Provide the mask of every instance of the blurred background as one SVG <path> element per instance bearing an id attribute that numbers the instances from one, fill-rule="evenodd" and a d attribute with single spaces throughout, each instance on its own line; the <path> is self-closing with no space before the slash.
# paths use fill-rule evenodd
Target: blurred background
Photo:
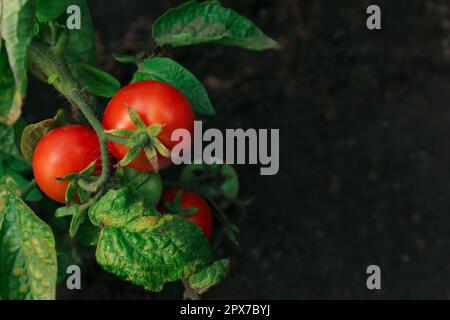
<path id="1" fill-rule="evenodd" d="M 297 299 L 310 298 L 450 298 L 450 87 L 449 72 L 450 50 L 450 1 L 423 0 L 369 1 L 359 0 L 247 0 L 222 2 L 252 20 L 285 48 L 281 51 L 254 53 L 239 48 L 208 45 L 176 49 L 167 53 L 193 72 L 206 86 L 218 114 L 215 118 L 207 119 L 206 126 L 221 128 L 280 128 L 280 172 L 274 176 L 259 176 L 259 166 L 236 166 L 241 179 L 241 197 L 256 197 L 246 214 L 232 213 L 231 218 L 240 226 L 239 249 L 225 243 L 218 255 L 231 257 L 231 273 L 225 281 L 205 295 L 206 299 L 251 298 Z M 112 60 L 111 53 L 133 54 L 153 49 L 150 32 L 153 21 L 168 9 L 184 2 L 164 0 L 91 0 L 90 4 L 97 33 L 100 66 L 127 84 L 135 70 Z M 83 279 L 81 291 L 69 291 L 63 286 L 58 287 L 58 299 L 179 299 L 183 293 L 180 284 L 171 284 L 160 294 L 150 294 L 103 271 L 96 264 L 91 251 L 81 252 Z M 35 122 L 52 116 L 56 107 L 68 104 L 44 85 L 33 79 L 25 109 L 25 120 Z M 382 30 L 370 31 L 366 28 L 366 7 L 371 4 L 380 5 L 382 13 Z M 382 274 L 382 290 L 369 291 L 366 287 L 366 267 L 372 264 L 380 265 Z"/>

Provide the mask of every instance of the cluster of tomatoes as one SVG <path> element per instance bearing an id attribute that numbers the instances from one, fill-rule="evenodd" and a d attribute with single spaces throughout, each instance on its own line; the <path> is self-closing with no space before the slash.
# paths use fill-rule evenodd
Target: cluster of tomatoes
<path id="1" fill-rule="evenodd" d="M 175 142 L 171 141 L 171 135 L 174 130 L 181 128 L 188 130 L 192 136 L 194 127 L 195 113 L 187 98 L 175 88 L 165 83 L 157 81 L 141 81 L 122 88 L 110 101 L 103 115 L 102 123 L 105 130 L 121 129 L 132 130 L 136 129 L 129 115 L 130 105 L 136 111 L 147 126 L 160 123 L 164 127 L 157 137 L 165 147 L 170 150 L 174 147 Z M 97 160 L 93 175 L 100 175 L 101 168 L 100 142 L 95 132 L 90 128 L 80 125 L 68 125 L 52 130 L 40 140 L 35 150 L 33 161 L 34 176 L 39 187 L 46 195 L 55 201 L 66 203 L 65 193 L 69 182 L 59 179 L 69 174 L 78 173 Z M 196 208 L 192 214 L 184 216 L 189 220 L 199 226 L 208 238 L 212 235 L 213 221 L 212 214 L 207 202 L 199 195 L 191 191 L 178 189 L 169 189 L 162 191 L 162 184 L 158 174 L 153 172 L 154 168 L 142 150 L 127 167 L 123 170 L 125 179 L 132 180 L 137 174 L 149 174 L 147 181 L 138 186 L 140 194 L 163 212 L 167 207 L 167 203 L 178 201 L 177 207 L 182 210 Z M 119 161 L 125 157 L 129 149 L 126 145 L 115 142 L 108 142 L 108 151 Z M 170 158 L 166 158 L 158 154 L 159 168 L 164 168 L 170 165 Z"/>

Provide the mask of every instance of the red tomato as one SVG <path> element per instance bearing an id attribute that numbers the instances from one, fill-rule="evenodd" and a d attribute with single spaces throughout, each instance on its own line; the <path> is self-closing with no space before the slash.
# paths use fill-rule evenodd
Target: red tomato
<path id="1" fill-rule="evenodd" d="M 146 125 L 159 124 L 165 125 L 158 137 L 163 144 L 170 150 L 179 142 L 171 140 L 171 135 L 173 131 L 179 128 L 187 129 L 190 133 L 192 138 L 194 128 L 195 114 L 188 100 L 182 93 L 172 86 L 162 82 L 149 80 L 134 83 L 124 87 L 111 99 L 103 115 L 103 126 L 106 130 L 119 129 L 136 129 L 129 116 L 128 108 L 131 107 L 137 111 L 143 121 Z M 137 157 L 130 164 L 131 167 L 141 171 L 153 171 L 153 167 L 146 157 L 142 150 Z M 110 151 L 116 158 L 120 160 L 125 156 L 128 151 L 128 147 L 119 143 L 111 142 L 108 145 Z M 158 157 L 160 169 L 170 166 L 170 158 L 165 158 L 160 155 Z"/>
<path id="2" fill-rule="evenodd" d="M 81 125 L 70 125 L 58 128 L 51 131 L 40 140 L 35 150 L 33 158 L 33 170 L 35 178 L 40 189 L 49 197 L 55 201 L 65 203 L 65 193 L 68 185 L 68 181 L 58 181 L 57 179 L 65 176 L 71 173 L 77 173 L 83 170 L 93 161 L 97 159 L 97 164 L 94 173 L 98 175 L 101 171 L 101 156 L 99 140 L 96 134 L 93 130 Z"/>
<path id="3" fill-rule="evenodd" d="M 182 190 L 181 203 L 181 209 L 197 208 L 198 210 L 192 215 L 184 217 L 189 221 L 195 224 L 201 228 L 207 238 L 211 238 L 213 227 L 213 219 L 211 211 L 206 201 L 202 197 L 195 193 L 186 190 Z M 169 203 L 172 204 L 178 191 L 181 189 L 168 189 L 163 192 L 163 199 Z M 161 203 L 158 207 L 159 211 L 164 211 Z"/>

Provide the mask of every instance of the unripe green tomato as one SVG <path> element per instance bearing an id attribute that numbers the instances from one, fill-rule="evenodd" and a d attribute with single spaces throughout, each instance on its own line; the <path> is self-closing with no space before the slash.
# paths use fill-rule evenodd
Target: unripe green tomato
<path id="1" fill-rule="evenodd" d="M 210 165 L 206 164 L 191 164 L 184 167 L 181 173 L 180 180 L 183 185 L 200 185 L 201 190 L 207 193 L 208 195 L 213 197 L 219 195 L 231 200 L 237 197 L 239 190 L 239 179 L 236 171 L 231 165 L 225 164 L 214 164 Z"/>
<path id="2" fill-rule="evenodd" d="M 122 183 L 129 187 L 133 191 L 138 193 L 144 200 L 147 206 L 156 205 L 159 201 L 161 197 L 162 193 L 162 181 L 160 175 L 154 172 L 149 172 L 149 173 L 138 171 L 130 167 L 123 168 L 119 168 L 117 171 Z"/>

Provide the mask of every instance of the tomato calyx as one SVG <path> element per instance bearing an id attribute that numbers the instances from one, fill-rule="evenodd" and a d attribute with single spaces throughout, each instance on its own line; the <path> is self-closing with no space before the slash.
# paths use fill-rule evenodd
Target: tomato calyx
<path id="1" fill-rule="evenodd" d="M 181 205 L 182 194 L 182 190 L 179 190 L 176 194 L 174 199 L 172 203 L 171 203 L 167 201 L 163 198 L 162 200 L 162 204 L 163 208 L 169 212 L 174 215 L 178 215 L 184 217 L 188 217 L 193 215 L 198 212 L 198 208 L 194 207 L 190 208 L 182 208 Z"/>
<path id="2" fill-rule="evenodd" d="M 152 165 L 155 172 L 159 172 L 158 153 L 165 158 L 170 158 L 170 150 L 163 145 L 158 137 L 163 129 L 164 125 L 158 123 L 147 126 L 134 108 L 128 105 L 128 110 L 129 116 L 136 128 L 135 130 L 123 129 L 116 129 L 105 131 L 106 134 L 112 136 L 110 140 L 114 142 L 116 138 L 124 139 L 123 142 L 129 149 L 123 159 L 119 161 L 119 165 L 122 167 L 129 165 L 138 155 L 143 149 L 147 159 Z"/>
<path id="3" fill-rule="evenodd" d="M 78 173 L 72 173 L 60 178 L 57 178 L 57 180 L 62 181 L 69 181 L 66 191 L 65 196 L 65 202 L 70 203 L 75 201 L 77 196 L 78 196 L 80 202 L 83 203 L 87 202 L 90 198 L 91 194 L 83 185 L 91 183 L 96 179 L 92 175 L 96 167 L 96 160 L 94 160 L 84 169 Z"/>
<path id="4" fill-rule="evenodd" d="M 210 196 L 223 196 L 225 199 L 226 197 L 221 189 L 221 185 L 231 179 L 229 176 L 224 175 L 221 171 L 223 164 L 213 164 L 200 169 L 193 169 L 194 180 L 193 182 L 194 186 Z M 207 186 L 206 191 L 201 189 L 206 189 L 202 186 Z"/>

